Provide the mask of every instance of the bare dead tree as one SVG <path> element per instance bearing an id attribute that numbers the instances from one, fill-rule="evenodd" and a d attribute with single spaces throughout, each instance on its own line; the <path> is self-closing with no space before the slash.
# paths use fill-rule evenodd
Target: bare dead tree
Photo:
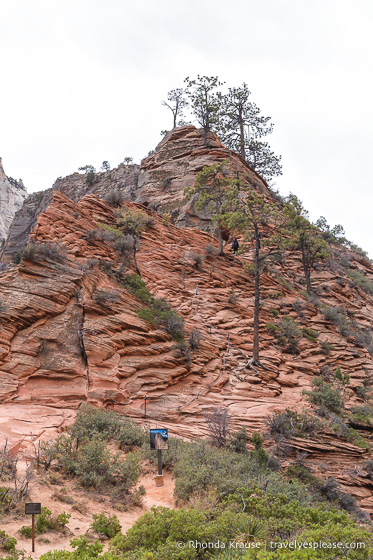
<path id="1" fill-rule="evenodd" d="M 207 426 L 211 441 L 215 445 L 220 448 L 226 446 L 228 442 L 229 437 L 231 433 L 231 416 L 229 413 L 227 408 L 220 407 L 214 407 L 211 411 L 206 413 L 205 416 Z"/>

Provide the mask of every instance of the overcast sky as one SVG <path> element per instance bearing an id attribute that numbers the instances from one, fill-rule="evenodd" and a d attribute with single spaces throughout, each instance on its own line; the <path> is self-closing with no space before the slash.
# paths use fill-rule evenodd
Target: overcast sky
<path id="1" fill-rule="evenodd" d="M 373 44 L 373 2 L 369 0 L 224 0 L 140 0 L 136 3 L 125 0 L 0 0 L 0 62 L 1 82 L 0 153 L 7 174 L 23 180 L 29 192 L 42 190 L 51 186 L 57 177 L 69 174 L 86 164 L 100 165 L 106 159 L 115 167 L 128 155 L 138 162 L 161 140 L 160 131 L 172 127 L 171 114 L 160 105 L 170 89 L 182 87 L 185 76 L 216 75 L 229 86 L 240 86 L 245 80 L 263 114 L 271 116 L 276 127 L 268 143 L 283 159 L 283 176 L 275 181 L 282 195 L 292 191 L 303 200 L 314 220 L 323 214 L 332 225 L 342 223 L 348 238 L 373 254 L 372 215 L 371 161 L 373 149 L 373 89 L 372 66 Z"/>

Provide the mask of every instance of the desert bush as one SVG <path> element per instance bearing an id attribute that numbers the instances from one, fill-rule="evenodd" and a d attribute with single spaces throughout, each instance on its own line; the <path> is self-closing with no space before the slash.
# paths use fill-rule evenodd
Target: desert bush
<path id="1" fill-rule="evenodd" d="M 306 304 L 301 300 L 298 300 L 298 299 L 294 301 L 292 305 L 293 308 L 296 312 L 298 316 L 298 317 L 303 318 L 305 317 L 304 310 L 306 308 Z"/>
<path id="2" fill-rule="evenodd" d="M 100 265 L 100 260 L 98 259 L 87 259 L 87 265 L 89 268 L 93 268 Z"/>
<path id="3" fill-rule="evenodd" d="M 122 205 L 124 201 L 124 196 L 122 192 L 120 190 L 116 189 L 112 189 L 105 195 L 104 199 L 110 206 L 117 207 Z"/>
<path id="4" fill-rule="evenodd" d="M 347 270 L 347 275 L 351 278 L 352 282 L 352 285 L 356 287 L 357 286 L 370 295 L 373 295 L 373 283 L 370 279 L 365 276 L 363 272 L 362 272 L 358 270 L 351 269 Z"/>
<path id="5" fill-rule="evenodd" d="M 138 548 L 144 550 L 142 558 L 148 557 L 144 553 L 148 549 L 152 554 L 149 558 L 160 560 L 187 560 L 211 558 L 210 552 L 201 548 L 195 549 L 187 547 L 181 551 L 177 546 L 178 541 L 189 543 L 193 541 L 206 542 L 227 541 L 234 536 L 238 529 L 247 520 L 242 514 L 227 510 L 223 514 L 218 511 L 206 513 L 197 511 L 193 508 L 176 510 L 160 507 L 154 507 L 146 513 L 127 531 L 126 535 L 118 535 L 110 542 L 110 550 L 122 558 L 131 558 L 125 554 Z"/>
<path id="6" fill-rule="evenodd" d="M 128 275 L 123 277 L 122 282 L 126 290 L 146 304 L 149 305 L 154 301 L 152 296 L 148 290 L 144 281 L 140 276 L 136 274 Z"/>
<path id="7" fill-rule="evenodd" d="M 16 549 L 17 540 L 13 537 L 10 537 L 5 531 L 1 530 L 0 531 L 0 553 L 5 552 L 11 553 L 15 553 Z"/>
<path id="8" fill-rule="evenodd" d="M 373 425 L 373 407 L 369 405 L 364 405 L 362 406 L 353 406 L 351 410 L 352 410 L 352 417 L 353 421 L 361 423 L 368 425 Z"/>
<path id="9" fill-rule="evenodd" d="M 0 300 L 0 313 L 1 313 L 5 312 L 8 308 L 8 305 L 7 305 Z"/>
<path id="10" fill-rule="evenodd" d="M 111 291 L 98 291 L 93 294 L 93 299 L 98 303 L 101 305 L 109 305 L 115 303 L 119 303 L 120 301 L 120 293 L 117 291 L 109 292 Z"/>
<path id="11" fill-rule="evenodd" d="M 219 254 L 218 253 L 218 251 L 215 246 L 210 243 L 206 245 L 205 249 L 205 253 L 210 256 Z"/>
<path id="12" fill-rule="evenodd" d="M 281 412 L 277 412 L 266 418 L 266 425 L 271 436 L 277 440 L 280 439 L 289 439 L 296 436 L 304 437 L 309 435 L 311 437 L 317 434 L 321 429 L 321 422 L 313 415 L 308 412 L 299 413 L 296 411 L 288 408 Z"/>
<path id="13" fill-rule="evenodd" d="M 308 338 L 310 341 L 315 342 L 317 341 L 317 337 L 320 335 L 317 332 L 310 328 L 303 327 L 302 329 L 302 333 L 304 337 Z"/>
<path id="14" fill-rule="evenodd" d="M 228 297 L 228 303 L 232 304 L 230 305 L 234 305 L 236 304 L 238 300 L 238 296 L 237 292 L 233 289 L 232 290 Z"/>
<path id="15" fill-rule="evenodd" d="M 247 446 L 249 439 L 246 428 L 242 427 L 236 432 L 232 436 L 229 442 L 229 449 L 237 453 L 241 453 L 248 454 Z"/>
<path id="16" fill-rule="evenodd" d="M 346 314 L 346 310 L 343 308 L 328 307 L 324 307 L 322 310 L 325 319 L 335 325 L 339 330 L 343 336 L 349 336 L 352 332 L 350 324 Z"/>
<path id="17" fill-rule="evenodd" d="M 326 409 L 337 414 L 341 412 L 344 407 L 344 400 L 342 392 L 340 388 L 335 386 L 331 383 L 327 382 L 320 376 L 312 380 L 312 387 L 311 391 L 302 390 L 304 395 L 305 395 L 309 402 L 315 405 Z"/>
<path id="18" fill-rule="evenodd" d="M 20 262 L 21 258 L 37 263 L 44 260 L 48 260 L 63 263 L 67 256 L 65 251 L 65 247 L 60 243 L 44 242 L 46 243 L 32 243 L 17 252 L 17 261 Z"/>
<path id="19" fill-rule="evenodd" d="M 329 355 L 332 350 L 333 352 L 334 347 L 332 343 L 330 343 L 327 341 L 323 341 L 321 344 L 321 352 L 325 355 Z"/>
<path id="20" fill-rule="evenodd" d="M 123 256 L 128 256 L 133 252 L 134 238 L 130 235 L 122 235 L 121 237 L 116 240 L 114 245 L 116 250 Z"/>
<path id="21" fill-rule="evenodd" d="M 279 328 L 276 324 L 272 323 L 267 323 L 266 326 L 266 330 L 267 328 L 268 332 L 274 336 L 276 336 L 279 330 Z"/>
<path id="22" fill-rule="evenodd" d="M 120 209 L 117 213 L 117 217 L 116 224 L 119 230 L 128 235 L 132 235 L 133 237 L 138 238 L 143 231 L 148 228 L 152 227 L 155 221 L 154 217 L 150 216 L 145 212 L 139 208 L 129 207 Z"/>
<path id="23" fill-rule="evenodd" d="M 65 528 L 69 521 L 71 515 L 64 512 L 55 516 L 53 516 L 51 511 L 46 507 L 42 507 L 41 514 L 36 517 L 35 528 L 35 534 L 41 534 L 45 533 L 49 531 L 65 532 Z M 27 538 L 31 538 L 31 528 L 28 526 L 24 526 L 18 531 L 21 535 Z"/>
<path id="24" fill-rule="evenodd" d="M 198 329 L 195 329 L 191 331 L 189 338 L 189 343 L 191 350 L 195 350 L 199 348 L 201 344 L 201 340 L 203 339 L 203 335 L 202 334 Z"/>
<path id="25" fill-rule="evenodd" d="M 190 254 L 189 252 L 188 258 L 193 262 L 196 269 L 200 269 L 200 268 L 203 264 L 203 255 L 199 253 L 195 252 L 191 252 Z"/>
<path id="26" fill-rule="evenodd" d="M 93 515 L 93 521 L 91 527 L 95 532 L 106 537 L 107 538 L 112 539 L 116 534 L 121 533 L 121 526 L 119 521 L 116 515 L 110 516 L 112 517 L 107 517 L 103 511 L 102 513 Z"/>

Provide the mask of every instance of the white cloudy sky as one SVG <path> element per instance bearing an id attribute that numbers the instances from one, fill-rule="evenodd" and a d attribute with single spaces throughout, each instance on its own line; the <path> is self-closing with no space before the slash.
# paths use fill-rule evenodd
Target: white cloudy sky
<path id="1" fill-rule="evenodd" d="M 80 165 L 92 164 L 99 168 L 104 159 L 115 166 L 126 156 L 133 156 L 138 163 L 160 140 L 160 130 L 171 127 L 170 114 L 160 105 L 168 90 L 182 86 L 184 77 L 199 74 L 216 75 L 233 87 L 246 82 L 263 114 L 272 116 L 275 128 L 269 144 L 283 156 L 283 176 L 277 180 L 277 186 L 283 194 L 293 191 L 303 200 L 313 219 L 324 214 L 329 222 L 343 224 L 349 238 L 373 254 L 371 230 L 372 197 L 370 169 L 373 146 L 373 119 L 371 106 L 373 98 L 372 58 L 373 52 L 373 4 L 371 0 L 191 0 L 184 2 L 173 0 L 42 0 L 0 0 L 0 61 L 1 83 L 0 151 L 7 174 L 23 180 L 30 192 L 49 188 L 56 178 L 76 171 Z"/>

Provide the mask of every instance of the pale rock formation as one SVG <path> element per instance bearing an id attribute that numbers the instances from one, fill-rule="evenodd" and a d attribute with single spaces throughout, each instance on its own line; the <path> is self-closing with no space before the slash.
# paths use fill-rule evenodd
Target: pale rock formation
<path id="1" fill-rule="evenodd" d="M 21 180 L 19 181 L 9 180 L 4 171 L 1 157 L 0 160 L 0 243 L 7 238 L 9 228 L 17 211 L 20 210 L 27 195 L 26 190 Z"/>

